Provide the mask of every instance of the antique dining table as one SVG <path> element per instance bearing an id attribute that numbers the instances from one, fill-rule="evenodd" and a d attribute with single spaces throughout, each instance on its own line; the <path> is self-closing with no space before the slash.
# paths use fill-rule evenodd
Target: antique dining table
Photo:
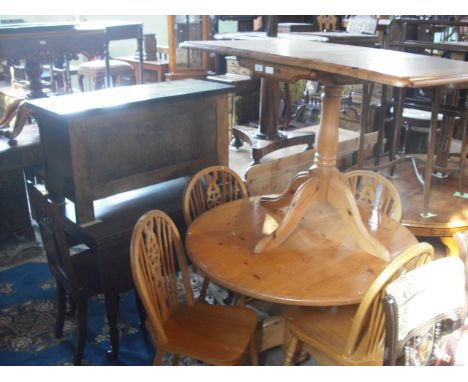
<path id="1" fill-rule="evenodd" d="M 324 42 L 362 46 L 374 46 L 378 41 L 377 35 L 373 34 L 354 33 L 350 33 L 343 31 L 330 31 L 322 32 L 317 31 L 313 32 L 278 32 L 277 38 L 288 39 L 294 39 L 318 42 Z M 236 32 L 232 33 L 218 33 L 213 37 L 217 40 L 247 40 L 257 38 L 265 38 L 265 32 Z"/>
<path id="2" fill-rule="evenodd" d="M 283 218 L 284 209 L 270 209 L 262 206 L 259 196 L 223 204 L 206 212 L 197 218 L 189 227 L 186 236 L 187 253 L 197 269 L 217 283 L 240 294 L 262 300 L 280 304 L 307 306 L 333 306 L 359 303 L 371 284 L 387 264 L 385 260 L 371 255 L 361 250 L 352 237 L 345 224 L 338 219 L 337 210 L 325 203 L 318 203 L 308 210 L 290 237 L 276 248 L 260 253 L 255 252 L 256 244 L 277 228 Z M 398 222 L 385 215 L 380 218 L 366 210 L 360 209 L 366 229 L 386 248 L 393 258 L 409 247 L 417 243 L 415 236 Z"/>
<path id="3" fill-rule="evenodd" d="M 301 174 L 295 177 L 289 186 L 279 197 L 264 197 L 261 203 L 269 208 L 287 207 L 284 217 L 274 231 L 259 240 L 254 251 L 258 253 L 278 247 L 293 233 L 309 207 L 317 203 L 327 203 L 336 208 L 338 220 L 344 221 L 352 237 L 363 251 L 387 261 L 391 258 L 391 254 L 380 242 L 370 235 L 363 223 L 347 181 L 336 167 L 336 159 L 339 119 L 343 86 L 347 84 L 364 83 L 377 83 L 402 89 L 407 88 L 434 88 L 431 128 L 435 132 L 441 87 L 464 88 L 468 87 L 468 63 L 464 62 L 402 52 L 337 44 L 328 44 L 310 41 L 286 39 L 263 39 L 257 38 L 253 40 L 233 41 L 188 41 L 181 44 L 182 47 L 206 50 L 219 54 L 236 56 L 240 65 L 250 69 L 254 77 L 264 78 L 280 81 L 294 82 L 299 79 L 309 79 L 321 82 L 324 86 L 322 98 L 322 113 L 316 143 L 316 155 L 308 174 Z M 420 209 L 424 219 L 431 219 L 429 208 L 429 198 L 436 143 L 435 134 L 430 134 L 427 157 L 425 165 L 423 194 L 425 199 Z M 450 195 L 450 199 L 458 197 Z"/>
<path id="4" fill-rule="evenodd" d="M 45 96 L 40 79 L 40 75 L 42 71 L 41 64 L 53 64 L 56 59 L 66 57 L 66 62 L 79 52 L 91 56 L 100 55 L 104 56 L 106 64 L 106 79 L 109 84 L 109 43 L 114 40 L 133 39 L 137 40 L 140 68 L 140 74 L 143 73 L 143 53 L 142 49 L 143 35 L 143 24 L 134 22 L 101 20 L 103 21 L 56 23 L 33 23 L 5 24 L 0 27 L 0 59 L 26 59 L 27 63 L 25 70 L 30 82 L 30 93 L 29 98 L 39 98 Z"/>

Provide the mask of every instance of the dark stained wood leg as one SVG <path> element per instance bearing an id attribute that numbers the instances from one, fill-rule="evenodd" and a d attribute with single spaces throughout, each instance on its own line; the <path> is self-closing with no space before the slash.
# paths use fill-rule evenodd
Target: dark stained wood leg
<path id="1" fill-rule="evenodd" d="M 143 305 L 136 290 L 135 291 L 135 300 L 139 317 L 140 322 L 140 326 L 145 342 L 148 340 L 147 331 L 145 322 L 146 322 L 147 315 Z"/>
<path id="2" fill-rule="evenodd" d="M 233 291 L 229 290 L 227 292 L 227 296 L 223 299 L 223 303 L 226 305 L 232 305 L 234 300 L 235 300 L 235 295 Z"/>
<path id="3" fill-rule="evenodd" d="M 208 277 L 204 277 L 202 285 L 201 290 L 198 301 L 200 303 L 204 303 L 205 301 L 207 289 L 210 281 Z"/>
<path id="4" fill-rule="evenodd" d="M 43 71 L 42 66 L 38 61 L 32 60 L 27 60 L 24 69 L 27 77 L 29 81 L 29 90 L 27 96 L 28 99 L 42 98 L 48 95 L 43 91 L 43 88 L 41 80 L 41 76 Z"/>
<path id="5" fill-rule="evenodd" d="M 65 73 L 63 81 L 64 81 L 65 94 L 69 94 L 73 93 L 73 89 L 71 81 L 70 66 L 71 55 L 64 55 L 64 65 Z"/>
<path id="6" fill-rule="evenodd" d="M 57 315 L 56 330 L 55 334 L 57 338 L 58 338 L 62 337 L 65 317 L 66 309 L 66 291 L 64 287 L 58 282 L 56 281 L 57 287 L 56 285 L 57 291 Z"/>
<path id="7" fill-rule="evenodd" d="M 177 366 L 179 364 L 180 356 L 176 354 L 173 354 L 172 363 L 173 366 Z"/>
<path id="8" fill-rule="evenodd" d="M 105 71 L 104 86 L 105 88 L 109 88 L 114 86 L 115 85 L 111 84 L 110 67 L 110 58 L 109 45 L 109 41 L 106 41 L 105 46 L 104 52 L 105 58 Z"/>
<path id="9" fill-rule="evenodd" d="M 107 353 L 108 356 L 112 358 L 117 358 L 119 351 L 119 334 L 117 326 L 118 304 L 118 295 L 113 293 L 106 293 L 105 298 L 106 314 L 109 328 L 110 336 L 111 349 Z"/>
<path id="10" fill-rule="evenodd" d="M 247 143 L 251 146 L 252 150 L 251 158 L 253 159 L 251 166 L 260 163 L 261 158 L 274 151 L 288 147 L 299 145 L 307 145 L 307 149 L 313 148 L 315 138 L 315 134 L 309 132 L 305 133 L 300 131 L 290 131 L 286 133 L 281 133 L 281 138 L 273 140 L 258 138 L 259 134 L 257 128 L 255 128 L 244 126 L 235 126 L 232 130 L 233 140 L 231 144 L 236 147 L 241 147 L 243 142 Z"/>
<path id="11" fill-rule="evenodd" d="M 135 73 L 135 81 L 138 81 L 138 83 L 144 83 L 144 66 L 143 49 L 143 45 L 144 41 L 143 36 L 143 31 L 141 30 L 140 34 L 137 39 L 137 47 L 139 58 L 139 68 L 138 73 Z"/>
<path id="12" fill-rule="evenodd" d="M 231 144 L 234 148 L 238 149 L 243 146 L 243 141 L 237 137 L 233 135 L 232 137 Z"/>
<path id="13" fill-rule="evenodd" d="M 236 126 L 232 128 L 233 142 L 233 146 L 240 147 L 239 141 L 248 143 L 252 148 L 252 165 L 260 163 L 260 159 L 271 152 L 284 148 L 297 145 L 306 144 L 310 150 L 313 146 L 315 138 L 315 133 L 306 133 L 298 131 L 292 131 L 287 133 L 283 133 L 278 130 L 279 90 L 279 80 L 267 79 L 261 78 L 259 118 L 259 127 Z"/>
<path id="14" fill-rule="evenodd" d="M 271 140 L 281 139 L 283 136 L 278 130 L 279 94 L 279 83 L 277 80 L 261 79 L 260 92 L 259 125 L 258 132 L 254 137 L 258 139 Z"/>
<path id="15" fill-rule="evenodd" d="M 87 334 L 87 308 L 86 297 L 80 296 L 77 301 L 78 315 L 78 331 L 77 342 L 75 351 L 74 362 L 75 365 L 81 365 L 82 355 L 83 357 L 84 347 L 85 343 Z"/>
<path id="16" fill-rule="evenodd" d="M 76 311 L 76 302 L 74 298 L 69 294 L 67 294 L 68 299 L 70 307 L 70 309 L 67 313 L 66 311 L 67 316 L 71 317 L 75 315 Z"/>

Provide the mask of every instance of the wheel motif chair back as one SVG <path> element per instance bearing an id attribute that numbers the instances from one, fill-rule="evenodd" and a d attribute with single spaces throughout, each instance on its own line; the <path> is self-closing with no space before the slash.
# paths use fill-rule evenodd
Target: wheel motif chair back
<path id="1" fill-rule="evenodd" d="M 130 255 L 132 275 L 136 288 L 147 313 L 151 328 L 156 337 L 154 339 L 156 343 L 167 343 L 167 338 L 163 326 L 172 314 L 179 306 L 177 283 L 177 270 L 180 270 L 185 293 L 185 298 L 187 305 L 193 305 L 194 301 L 182 241 L 177 228 L 169 216 L 161 211 L 153 210 L 142 216 L 135 225 L 131 240 Z"/>
<path id="2" fill-rule="evenodd" d="M 351 189 L 358 203 L 375 211 L 379 218 L 383 215 L 387 215 L 397 221 L 401 221 L 402 211 L 401 200 L 398 192 L 393 184 L 385 177 L 375 172 L 363 170 L 355 170 L 344 174 L 348 178 Z"/>
<path id="3" fill-rule="evenodd" d="M 195 174 L 187 186 L 184 194 L 183 203 L 183 212 L 185 221 L 188 227 L 196 217 L 207 211 L 224 203 L 248 197 L 248 192 L 244 183 L 237 173 L 227 167 L 221 166 L 212 166 L 202 170 Z"/>
<path id="4" fill-rule="evenodd" d="M 383 346 L 385 330 L 385 321 L 382 300 L 385 297 L 387 285 L 402 275 L 431 261 L 434 255 L 433 247 L 427 243 L 418 243 L 405 251 L 389 263 L 373 283 L 366 293 L 356 312 L 344 352 L 345 356 L 350 356 L 358 349 L 367 355 L 375 354 L 381 346 Z"/>

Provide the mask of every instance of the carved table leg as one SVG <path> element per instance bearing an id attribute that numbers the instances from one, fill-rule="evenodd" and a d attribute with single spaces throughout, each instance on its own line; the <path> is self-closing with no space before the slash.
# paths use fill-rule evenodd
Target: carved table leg
<path id="1" fill-rule="evenodd" d="M 29 81 L 29 91 L 27 95 L 28 100 L 29 99 L 42 98 L 48 95 L 43 91 L 43 87 L 41 77 L 43 71 L 42 66 L 38 61 L 32 60 L 27 60 L 25 66 L 25 72 L 27 77 Z"/>
<path id="2" fill-rule="evenodd" d="M 302 183 L 294 194 L 284 217 L 276 230 L 269 235 L 262 238 L 255 247 L 255 252 L 259 253 L 269 249 L 274 249 L 286 240 L 298 225 L 310 206 L 317 202 L 329 203 L 337 209 L 341 218 L 351 232 L 358 246 L 364 251 L 382 259 L 389 260 L 388 251 L 376 240 L 369 234 L 362 221 L 354 196 L 351 191 L 346 179 L 336 168 L 336 155 L 338 140 L 338 123 L 341 100 L 341 86 L 325 87 L 321 122 L 317 140 L 317 151 L 315 155 L 315 163 L 309 174 L 295 178 L 296 183 Z M 274 205 L 274 202 L 263 201 L 264 206 Z M 283 201 L 288 199 L 290 194 L 284 195 Z"/>
<path id="3" fill-rule="evenodd" d="M 279 80 L 267 78 L 261 78 L 260 98 L 259 121 L 258 129 L 245 126 L 233 126 L 232 131 L 234 139 L 232 145 L 237 148 L 241 146 L 240 141 L 248 143 L 252 149 L 252 165 L 260 163 L 260 159 L 271 152 L 287 147 L 306 144 L 308 149 L 312 148 L 315 137 L 313 133 L 306 133 L 299 131 L 292 131 L 287 133 L 283 133 L 278 130 L 279 90 Z M 248 65 L 240 61 L 241 65 L 249 67 Z"/>

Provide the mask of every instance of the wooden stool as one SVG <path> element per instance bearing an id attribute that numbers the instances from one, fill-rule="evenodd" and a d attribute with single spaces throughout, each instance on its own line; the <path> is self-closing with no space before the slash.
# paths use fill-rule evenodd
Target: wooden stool
<path id="1" fill-rule="evenodd" d="M 78 78 L 80 90 L 84 92 L 84 77 L 89 77 L 92 82 L 91 90 L 96 90 L 105 87 L 105 76 L 106 78 L 105 64 L 105 60 L 93 60 L 80 64 L 78 67 Z M 109 61 L 110 65 L 110 74 L 112 86 L 120 86 L 122 78 L 129 78 L 131 84 L 136 84 L 135 77 L 132 65 L 123 61 L 110 59 Z"/>

